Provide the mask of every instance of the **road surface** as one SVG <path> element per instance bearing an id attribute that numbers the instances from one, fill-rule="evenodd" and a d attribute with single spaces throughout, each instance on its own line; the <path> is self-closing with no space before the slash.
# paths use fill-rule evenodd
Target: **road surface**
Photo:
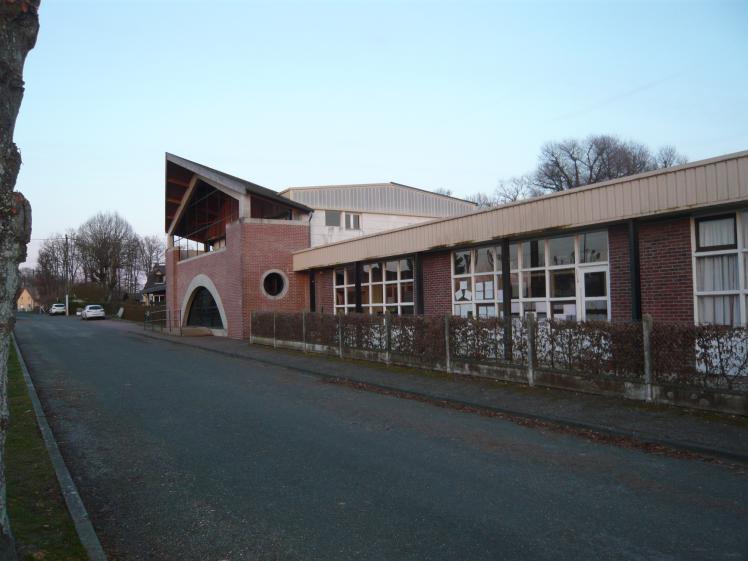
<path id="1" fill-rule="evenodd" d="M 302 372 L 149 339 L 120 327 L 112 320 L 87 324 L 72 318 L 20 315 L 16 335 L 62 451 L 106 551 L 113 560 L 230 560 L 411 561 L 547 560 L 748 560 L 748 474 L 735 467 L 664 457 L 415 402 L 329 384 Z"/>

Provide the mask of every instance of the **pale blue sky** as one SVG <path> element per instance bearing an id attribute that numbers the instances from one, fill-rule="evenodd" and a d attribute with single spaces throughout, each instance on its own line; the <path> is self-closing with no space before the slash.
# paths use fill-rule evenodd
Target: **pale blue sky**
<path id="1" fill-rule="evenodd" d="M 652 145 L 673 144 L 692 160 L 748 149 L 748 2 L 589 2 L 572 4 L 529 2 L 307 2 L 42 0 L 40 37 L 26 64 L 27 89 L 15 135 L 25 160 L 17 187 L 32 201 L 35 239 L 76 226 L 98 210 L 117 210 L 142 234 L 163 232 L 163 156 L 169 151 L 275 189 L 296 185 L 394 180 L 419 187 L 452 189 L 457 195 L 493 191 L 499 179 L 531 170 L 543 142 L 607 132 Z"/>

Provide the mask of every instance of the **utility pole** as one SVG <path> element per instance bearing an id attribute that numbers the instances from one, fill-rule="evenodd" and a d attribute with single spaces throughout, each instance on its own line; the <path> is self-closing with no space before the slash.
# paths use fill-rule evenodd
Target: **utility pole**
<path id="1" fill-rule="evenodd" d="M 69 316 L 69 272 L 70 266 L 69 261 L 70 261 L 68 241 L 68 236 L 69 235 L 65 234 L 65 241 L 64 264 L 65 288 L 65 312 L 66 316 Z"/>

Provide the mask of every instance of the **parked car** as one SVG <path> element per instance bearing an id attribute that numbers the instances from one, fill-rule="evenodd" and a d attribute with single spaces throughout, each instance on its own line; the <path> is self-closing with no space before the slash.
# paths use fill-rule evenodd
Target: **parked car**
<path id="1" fill-rule="evenodd" d="M 65 305 L 65 304 L 60 303 L 56 303 L 51 305 L 48 312 L 49 315 L 65 315 L 66 310 Z"/>
<path id="2" fill-rule="evenodd" d="M 98 305 L 86 305 L 81 314 L 81 320 L 96 319 L 105 319 L 106 316 L 105 311 L 102 306 Z"/>

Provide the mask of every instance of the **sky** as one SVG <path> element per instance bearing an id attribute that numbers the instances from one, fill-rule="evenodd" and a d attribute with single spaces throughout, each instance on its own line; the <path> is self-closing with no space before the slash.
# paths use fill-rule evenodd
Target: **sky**
<path id="1" fill-rule="evenodd" d="M 171 152 L 279 191 L 287 186 L 394 181 L 427 189 L 448 188 L 458 196 L 493 191 L 499 180 L 532 171 L 544 142 L 603 133 L 643 142 L 653 148 L 672 144 L 692 161 L 748 149 L 748 2 L 602 2 L 334 1 L 41 0 L 39 41 L 25 63 L 26 92 L 14 135 L 24 160 L 17 187 L 32 202 L 33 230 L 27 265 L 33 265 L 41 240 L 77 226 L 98 211 L 117 211 L 141 234 L 163 234 L 164 152 Z"/>

